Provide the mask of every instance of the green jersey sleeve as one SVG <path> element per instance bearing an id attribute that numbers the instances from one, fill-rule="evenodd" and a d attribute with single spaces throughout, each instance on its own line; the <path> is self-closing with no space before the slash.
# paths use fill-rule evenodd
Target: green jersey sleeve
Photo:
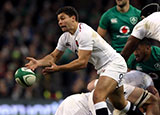
<path id="1" fill-rule="evenodd" d="M 108 16 L 108 11 L 106 12 L 102 15 L 100 20 L 99 23 L 99 27 L 101 27 L 101 28 L 106 30 L 108 27 L 110 19 L 106 16 Z"/>
<path id="2" fill-rule="evenodd" d="M 151 47 L 152 54 L 155 60 L 160 62 L 160 47 L 154 46 Z"/>

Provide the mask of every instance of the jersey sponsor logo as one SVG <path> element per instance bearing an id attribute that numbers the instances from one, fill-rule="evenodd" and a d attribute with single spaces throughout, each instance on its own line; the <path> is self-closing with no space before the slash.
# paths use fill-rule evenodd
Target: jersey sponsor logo
<path id="1" fill-rule="evenodd" d="M 160 70 L 160 62 L 159 62 L 155 64 L 154 65 L 155 69 Z"/>
<path id="2" fill-rule="evenodd" d="M 130 32 L 130 28 L 127 26 L 122 26 L 120 29 L 120 33 L 127 34 Z"/>
<path id="3" fill-rule="evenodd" d="M 118 23 L 117 18 L 112 18 L 111 21 L 111 23 Z"/>
<path id="4" fill-rule="evenodd" d="M 136 17 L 130 17 L 130 22 L 134 25 L 138 22 L 138 18 Z"/>

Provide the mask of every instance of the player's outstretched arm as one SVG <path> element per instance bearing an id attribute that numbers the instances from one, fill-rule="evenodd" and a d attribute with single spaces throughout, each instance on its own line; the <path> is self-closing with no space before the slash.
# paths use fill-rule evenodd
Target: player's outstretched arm
<path id="1" fill-rule="evenodd" d="M 102 37 L 105 38 L 106 34 L 107 34 L 107 30 L 103 29 L 100 27 L 98 27 L 97 30 L 98 34 Z"/>
<path id="2" fill-rule="evenodd" d="M 55 63 L 51 62 L 50 64 L 51 66 L 49 67 L 45 67 L 47 68 L 43 69 L 43 73 L 46 74 L 50 72 L 66 71 L 72 71 L 82 69 L 86 67 L 88 63 L 88 61 L 90 57 L 92 51 L 83 50 L 79 50 L 78 53 L 78 59 L 76 59 L 71 62 L 67 64 L 61 65 L 56 65 Z"/>
<path id="3" fill-rule="evenodd" d="M 37 67 L 46 66 L 50 66 L 52 62 L 53 63 L 56 62 L 63 54 L 63 52 L 56 49 L 53 51 L 53 52 L 47 55 L 41 59 L 38 60 L 34 58 L 30 57 L 25 58 L 29 61 L 27 64 L 25 64 L 26 67 L 33 70 L 34 71 Z"/>

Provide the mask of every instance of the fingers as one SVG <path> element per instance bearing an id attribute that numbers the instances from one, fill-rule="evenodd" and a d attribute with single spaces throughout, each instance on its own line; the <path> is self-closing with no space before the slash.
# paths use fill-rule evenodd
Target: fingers
<path id="1" fill-rule="evenodd" d="M 30 57 L 26 57 L 27 60 L 33 60 L 35 58 Z"/>
<path id="2" fill-rule="evenodd" d="M 30 64 L 25 64 L 25 68 L 26 66 L 27 68 L 32 70 L 33 72 L 35 69 L 35 67 L 33 66 L 28 65 Z"/>
<path id="3" fill-rule="evenodd" d="M 25 63 L 25 67 L 26 67 L 32 70 L 33 72 L 35 70 L 36 66 L 36 62 L 34 58 L 30 57 L 26 57 L 26 60 L 30 61 L 26 64 Z"/>
<path id="4" fill-rule="evenodd" d="M 56 65 L 54 64 L 56 63 L 50 62 L 48 63 L 52 66 Z"/>
<path id="5" fill-rule="evenodd" d="M 45 67 L 42 71 L 43 72 L 53 72 L 53 68 L 49 67 Z"/>
<path id="6" fill-rule="evenodd" d="M 50 67 L 46 67 L 46 68 L 42 70 L 42 73 L 45 75 L 51 72 L 54 72 L 52 68 Z"/>

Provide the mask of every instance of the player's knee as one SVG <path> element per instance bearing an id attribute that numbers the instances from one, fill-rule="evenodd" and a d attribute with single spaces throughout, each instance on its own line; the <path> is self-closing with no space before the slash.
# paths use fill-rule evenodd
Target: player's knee
<path id="1" fill-rule="evenodd" d="M 106 97 L 102 95 L 102 94 L 98 92 L 94 92 L 93 97 L 93 102 L 96 103 L 103 101 L 106 101 Z"/>

